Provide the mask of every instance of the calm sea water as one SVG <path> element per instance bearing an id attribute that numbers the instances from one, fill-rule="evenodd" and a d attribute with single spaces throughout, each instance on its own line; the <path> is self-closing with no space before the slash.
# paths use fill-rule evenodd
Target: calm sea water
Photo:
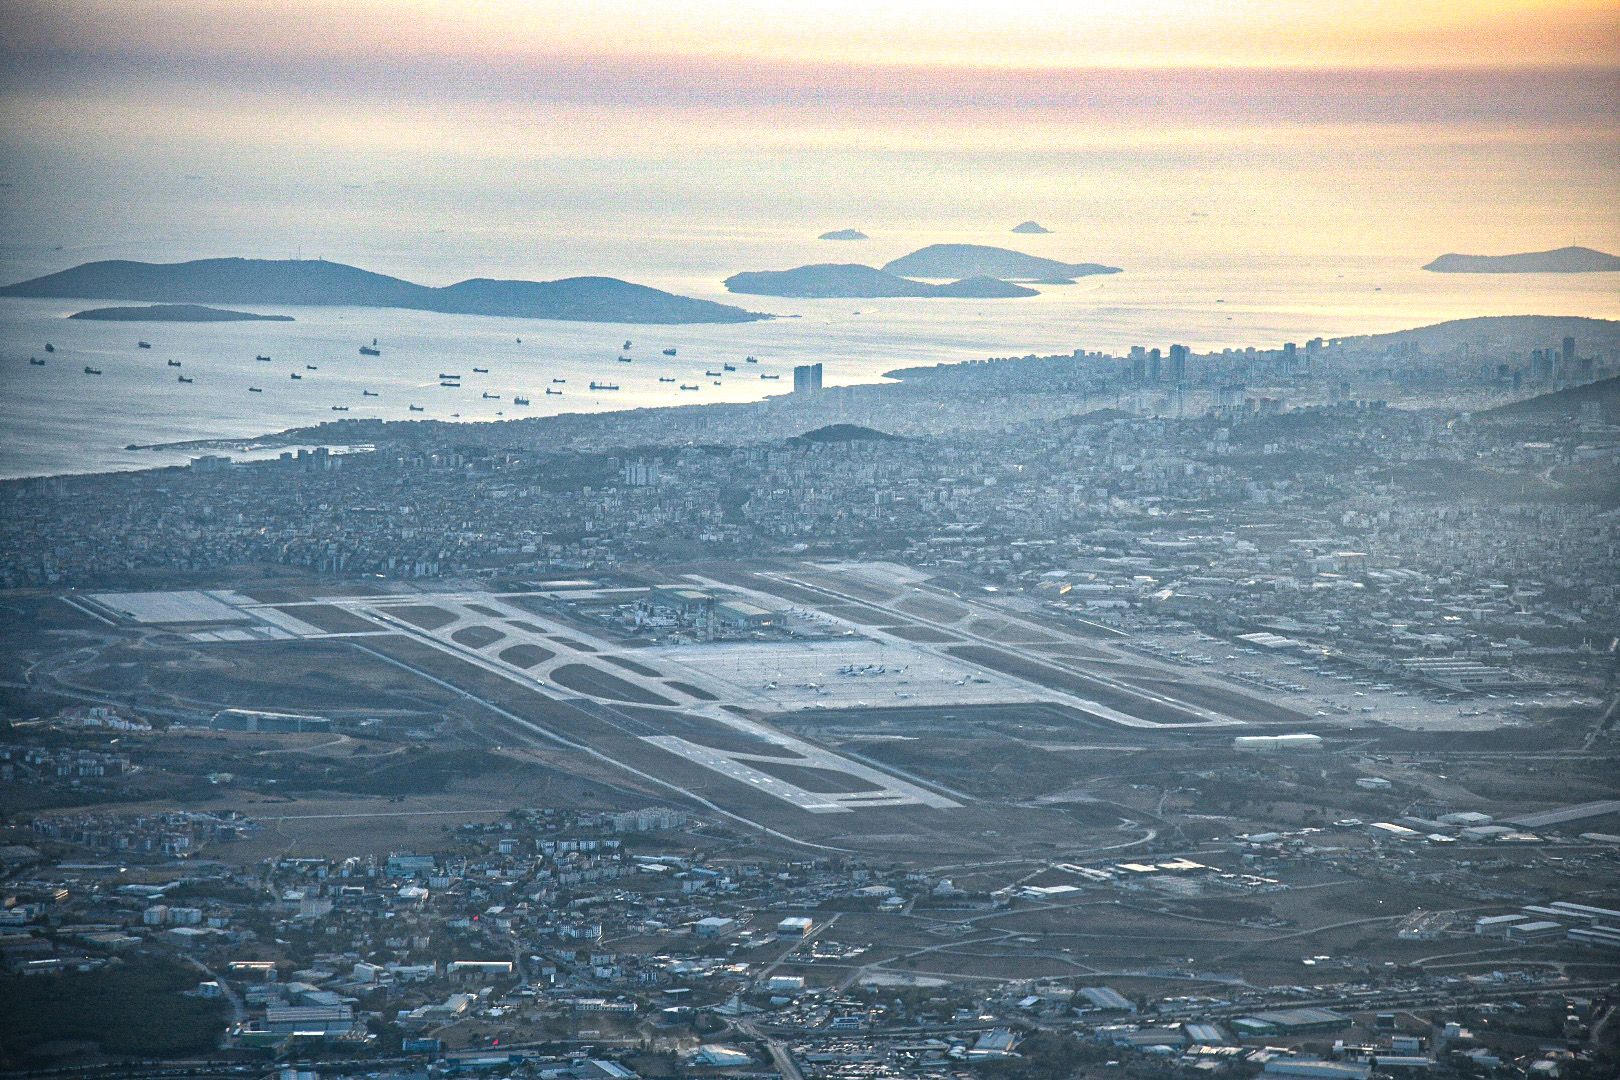
<path id="1" fill-rule="evenodd" d="M 559 323 L 360 309 L 261 309 L 295 316 L 295 323 L 127 324 L 63 320 L 95 302 L 0 300 L 0 476 L 151 467 L 186 455 L 123 449 L 133 443 L 250 436 L 342 417 L 472 419 L 752 399 L 789 390 L 793 363 L 823 361 L 829 383 L 872 381 L 894 367 L 991 356 L 1183 343 L 1201 349 L 1400 329 L 1458 317 L 1535 313 L 1620 317 L 1620 275 L 1435 276 L 1418 268 L 1441 251 L 1527 251 L 1572 242 L 1620 248 L 1620 211 L 1604 192 L 1620 172 L 1614 135 L 1573 130 L 1214 124 L 1162 131 L 1054 116 L 953 119 L 733 116 L 469 107 L 450 114 L 312 112 L 267 134 L 210 114 L 170 116 L 138 139 L 123 130 L 81 130 L 63 118 L 20 124 L 6 136 L 0 276 L 11 282 L 102 257 L 165 261 L 219 255 L 325 257 L 435 285 L 475 276 L 546 278 L 600 273 L 789 317 L 744 325 L 659 327 Z M 1016 300 L 803 300 L 729 296 L 719 283 L 732 272 L 831 260 L 879 264 L 930 242 L 991 243 L 1067 260 L 1109 262 L 1126 270 Z M 858 226 L 874 239 L 850 243 L 816 241 L 819 231 Z M 1009 227 L 1031 217 L 1054 234 L 1015 237 Z M 460 390 L 439 387 L 439 371 L 462 374 Z M 618 392 L 589 392 L 592 378 L 619 384 Z M 634 364 L 615 361 L 628 337 Z M 357 354 L 376 337 L 382 357 Z"/>

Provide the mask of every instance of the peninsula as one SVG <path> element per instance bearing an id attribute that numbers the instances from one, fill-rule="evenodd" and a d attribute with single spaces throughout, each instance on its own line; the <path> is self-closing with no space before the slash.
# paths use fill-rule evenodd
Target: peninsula
<path id="1" fill-rule="evenodd" d="M 885 297 L 1006 298 L 1036 295 L 1037 291 L 991 277 L 971 276 L 944 285 L 918 281 L 860 264 L 829 264 L 807 265 L 787 270 L 745 272 L 732 275 L 723 284 L 732 293 L 807 298 L 881 298 Z"/>
<path id="2" fill-rule="evenodd" d="M 549 281 L 470 279 L 445 287 L 431 287 L 339 263 L 322 260 L 271 260 L 219 258 L 169 264 L 122 261 L 97 261 L 0 288 L 0 296 L 127 300 L 185 304 L 254 304 L 393 308 L 551 320 L 648 324 L 737 323 L 772 317 L 709 301 L 685 297 L 614 278 L 580 277 Z"/>
<path id="3" fill-rule="evenodd" d="M 1121 272 L 1120 268 L 1094 263 L 1067 263 L 992 246 L 965 244 L 937 244 L 928 246 L 889 262 L 881 268 L 892 274 L 938 279 L 958 279 L 979 276 L 1018 279 L 1056 279 Z"/>
<path id="4" fill-rule="evenodd" d="M 1441 256 L 1422 268 L 1429 271 L 1442 273 L 1581 273 L 1620 271 L 1620 257 L 1585 247 L 1570 246 L 1553 250 L 1496 256 L 1449 253 Z"/>
<path id="5" fill-rule="evenodd" d="M 259 321 L 292 322 L 295 318 L 285 315 L 268 315 L 189 304 L 174 305 L 157 305 L 138 307 L 110 307 L 85 310 L 69 315 L 69 319 L 100 321 L 148 322 L 226 322 Z"/>

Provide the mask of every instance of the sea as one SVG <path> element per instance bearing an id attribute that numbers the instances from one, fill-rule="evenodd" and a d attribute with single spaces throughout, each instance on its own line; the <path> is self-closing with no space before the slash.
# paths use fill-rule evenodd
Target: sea
<path id="1" fill-rule="evenodd" d="M 1391 331 L 1476 315 L 1559 314 L 1620 318 L 1620 275 L 1440 275 L 1420 268 L 1442 252 L 1499 253 L 1581 244 L 1620 250 L 1620 213 L 1611 195 L 1620 164 L 1613 130 L 1578 125 L 1210 119 L 1163 130 L 1095 115 L 910 115 L 592 107 L 308 108 L 267 129 L 262 105 L 236 104 L 231 117 L 195 108 L 143 117 L 140 133 L 46 113 L 18 121 L 0 144 L 0 280 L 16 281 L 98 259 L 169 261 L 216 256 L 326 258 L 436 286 L 472 277 L 612 276 L 778 316 L 745 324 L 665 326 L 571 323 L 372 309 L 232 305 L 296 321 L 201 324 L 68 321 L 68 314 L 115 301 L 0 299 L 0 478 L 136 469 L 186 462 L 194 449 L 130 449 L 200 439 L 234 440 L 251 457 L 255 436 L 342 418 L 480 420 L 752 400 L 791 391 L 793 365 L 821 362 L 827 385 L 874 382 L 896 368 L 990 357 L 1185 344 L 1197 351 Z M 810 300 L 730 295 L 721 283 L 731 273 L 825 262 L 880 264 L 929 243 L 973 242 L 1124 269 L 1017 299 Z M 867 241 L 819 241 L 822 231 L 862 229 Z M 1053 230 L 1040 236 L 1010 231 L 1029 218 Z"/>

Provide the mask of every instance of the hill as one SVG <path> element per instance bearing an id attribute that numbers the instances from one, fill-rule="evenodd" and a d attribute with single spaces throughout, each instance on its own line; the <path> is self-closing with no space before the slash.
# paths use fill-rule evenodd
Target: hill
<path id="1" fill-rule="evenodd" d="M 98 321 L 159 322 L 177 322 L 296 321 L 289 315 L 267 315 L 187 304 L 183 305 L 159 305 L 140 307 L 115 307 L 91 309 L 70 314 L 67 318 Z"/>
<path id="2" fill-rule="evenodd" d="M 0 288 L 0 297 L 69 297 L 199 304 L 223 303 L 394 308 L 554 320 L 635 323 L 735 323 L 771 317 L 714 302 L 683 297 L 612 278 L 582 277 L 545 282 L 472 279 L 442 288 L 429 287 L 347 265 L 319 260 L 267 260 L 224 258 L 166 264 L 120 261 L 95 262 Z"/>
<path id="3" fill-rule="evenodd" d="M 1053 231 L 1032 220 L 1027 220 L 1013 227 L 1011 231 L 1018 234 L 1049 234 Z"/>
<path id="4" fill-rule="evenodd" d="M 889 262 L 882 269 L 890 273 L 927 278 L 961 279 L 980 276 L 1021 279 L 1045 278 L 1052 279 L 1121 272 L 1119 268 L 1092 263 L 1066 263 L 991 246 L 963 244 L 935 244 Z"/>
<path id="5" fill-rule="evenodd" d="M 904 441 L 903 437 L 859 425 L 847 424 L 833 424 L 812 430 L 788 439 L 789 444 L 830 443 L 866 441 Z"/>
<path id="6" fill-rule="evenodd" d="M 1606 422 L 1614 423 L 1620 416 L 1620 377 L 1612 377 L 1583 385 L 1559 390 L 1488 410 L 1477 414 L 1476 420 L 1512 423 L 1528 421 L 1561 421 L 1578 416 L 1583 406 L 1596 403 Z"/>
<path id="7" fill-rule="evenodd" d="M 850 228 L 846 229 L 836 230 L 821 234 L 817 239 L 826 240 L 854 241 L 870 239 L 867 235 L 858 230 Z"/>
<path id="8" fill-rule="evenodd" d="M 1547 251 L 1493 256 L 1446 253 L 1422 268 L 1439 273 L 1580 273 L 1620 271 L 1620 257 L 1584 247 L 1571 246 Z"/>
<path id="9" fill-rule="evenodd" d="M 933 296 L 965 298 L 1011 298 L 1038 295 L 1037 290 L 989 276 L 974 276 L 934 287 Z"/>
<path id="10" fill-rule="evenodd" d="M 814 264 L 781 271 L 738 272 L 725 280 L 724 286 L 733 293 L 810 298 L 955 297 L 1003 298 L 1035 295 L 1035 291 L 992 278 L 972 278 L 941 285 L 916 281 L 860 264 Z"/>
<path id="11" fill-rule="evenodd" d="M 1493 349 L 1520 350 L 1558 346 L 1564 336 L 1575 337 L 1578 351 L 1620 344 L 1620 321 L 1572 316 L 1523 315 L 1469 318 L 1389 333 L 1340 339 L 1343 344 L 1371 348 L 1416 347 L 1429 352 L 1445 351 L 1465 345 Z"/>

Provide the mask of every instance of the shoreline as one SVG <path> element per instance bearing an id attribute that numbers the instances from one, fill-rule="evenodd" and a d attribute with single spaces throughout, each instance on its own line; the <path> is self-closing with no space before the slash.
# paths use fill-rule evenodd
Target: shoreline
<path id="1" fill-rule="evenodd" d="M 745 401 L 630 406 L 604 410 L 575 410 L 539 415 L 496 419 L 392 418 L 344 419 L 245 435 L 199 437 L 122 445 L 121 451 L 158 454 L 229 453 L 266 455 L 237 459 L 243 464 L 270 459 L 270 454 L 302 446 L 354 447 L 373 446 L 380 435 L 402 431 L 426 431 L 429 425 L 445 430 L 464 429 L 471 432 L 516 425 L 529 430 L 540 424 L 610 424 L 634 417 L 663 417 L 701 413 L 744 412 L 771 408 L 773 402 L 792 401 L 794 393 L 781 391 Z M 1006 363 L 1035 363 L 1071 360 L 1096 363 L 1123 362 L 1125 358 L 1108 354 L 1073 356 L 1060 354 L 986 357 L 887 368 L 867 379 L 858 378 L 826 389 L 865 393 L 923 383 L 947 373 L 982 370 Z M 1457 319 L 1393 332 L 1349 335 L 1333 340 L 1349 344 L 1442 330 L 1456 323 L 1550 319 L 1578 321 L 1620 329 L 1620 320 L 1574 315 L 1518 315 Z M 187 468 L 187 462 L 136 464 L 126 468 L 83 468 L 0 477 L 0 485 L 23 484 L 54 479 L 107 477 Z M 1194 359 L 1222 358 L 1223 352 L 1192 353 Z"/>

